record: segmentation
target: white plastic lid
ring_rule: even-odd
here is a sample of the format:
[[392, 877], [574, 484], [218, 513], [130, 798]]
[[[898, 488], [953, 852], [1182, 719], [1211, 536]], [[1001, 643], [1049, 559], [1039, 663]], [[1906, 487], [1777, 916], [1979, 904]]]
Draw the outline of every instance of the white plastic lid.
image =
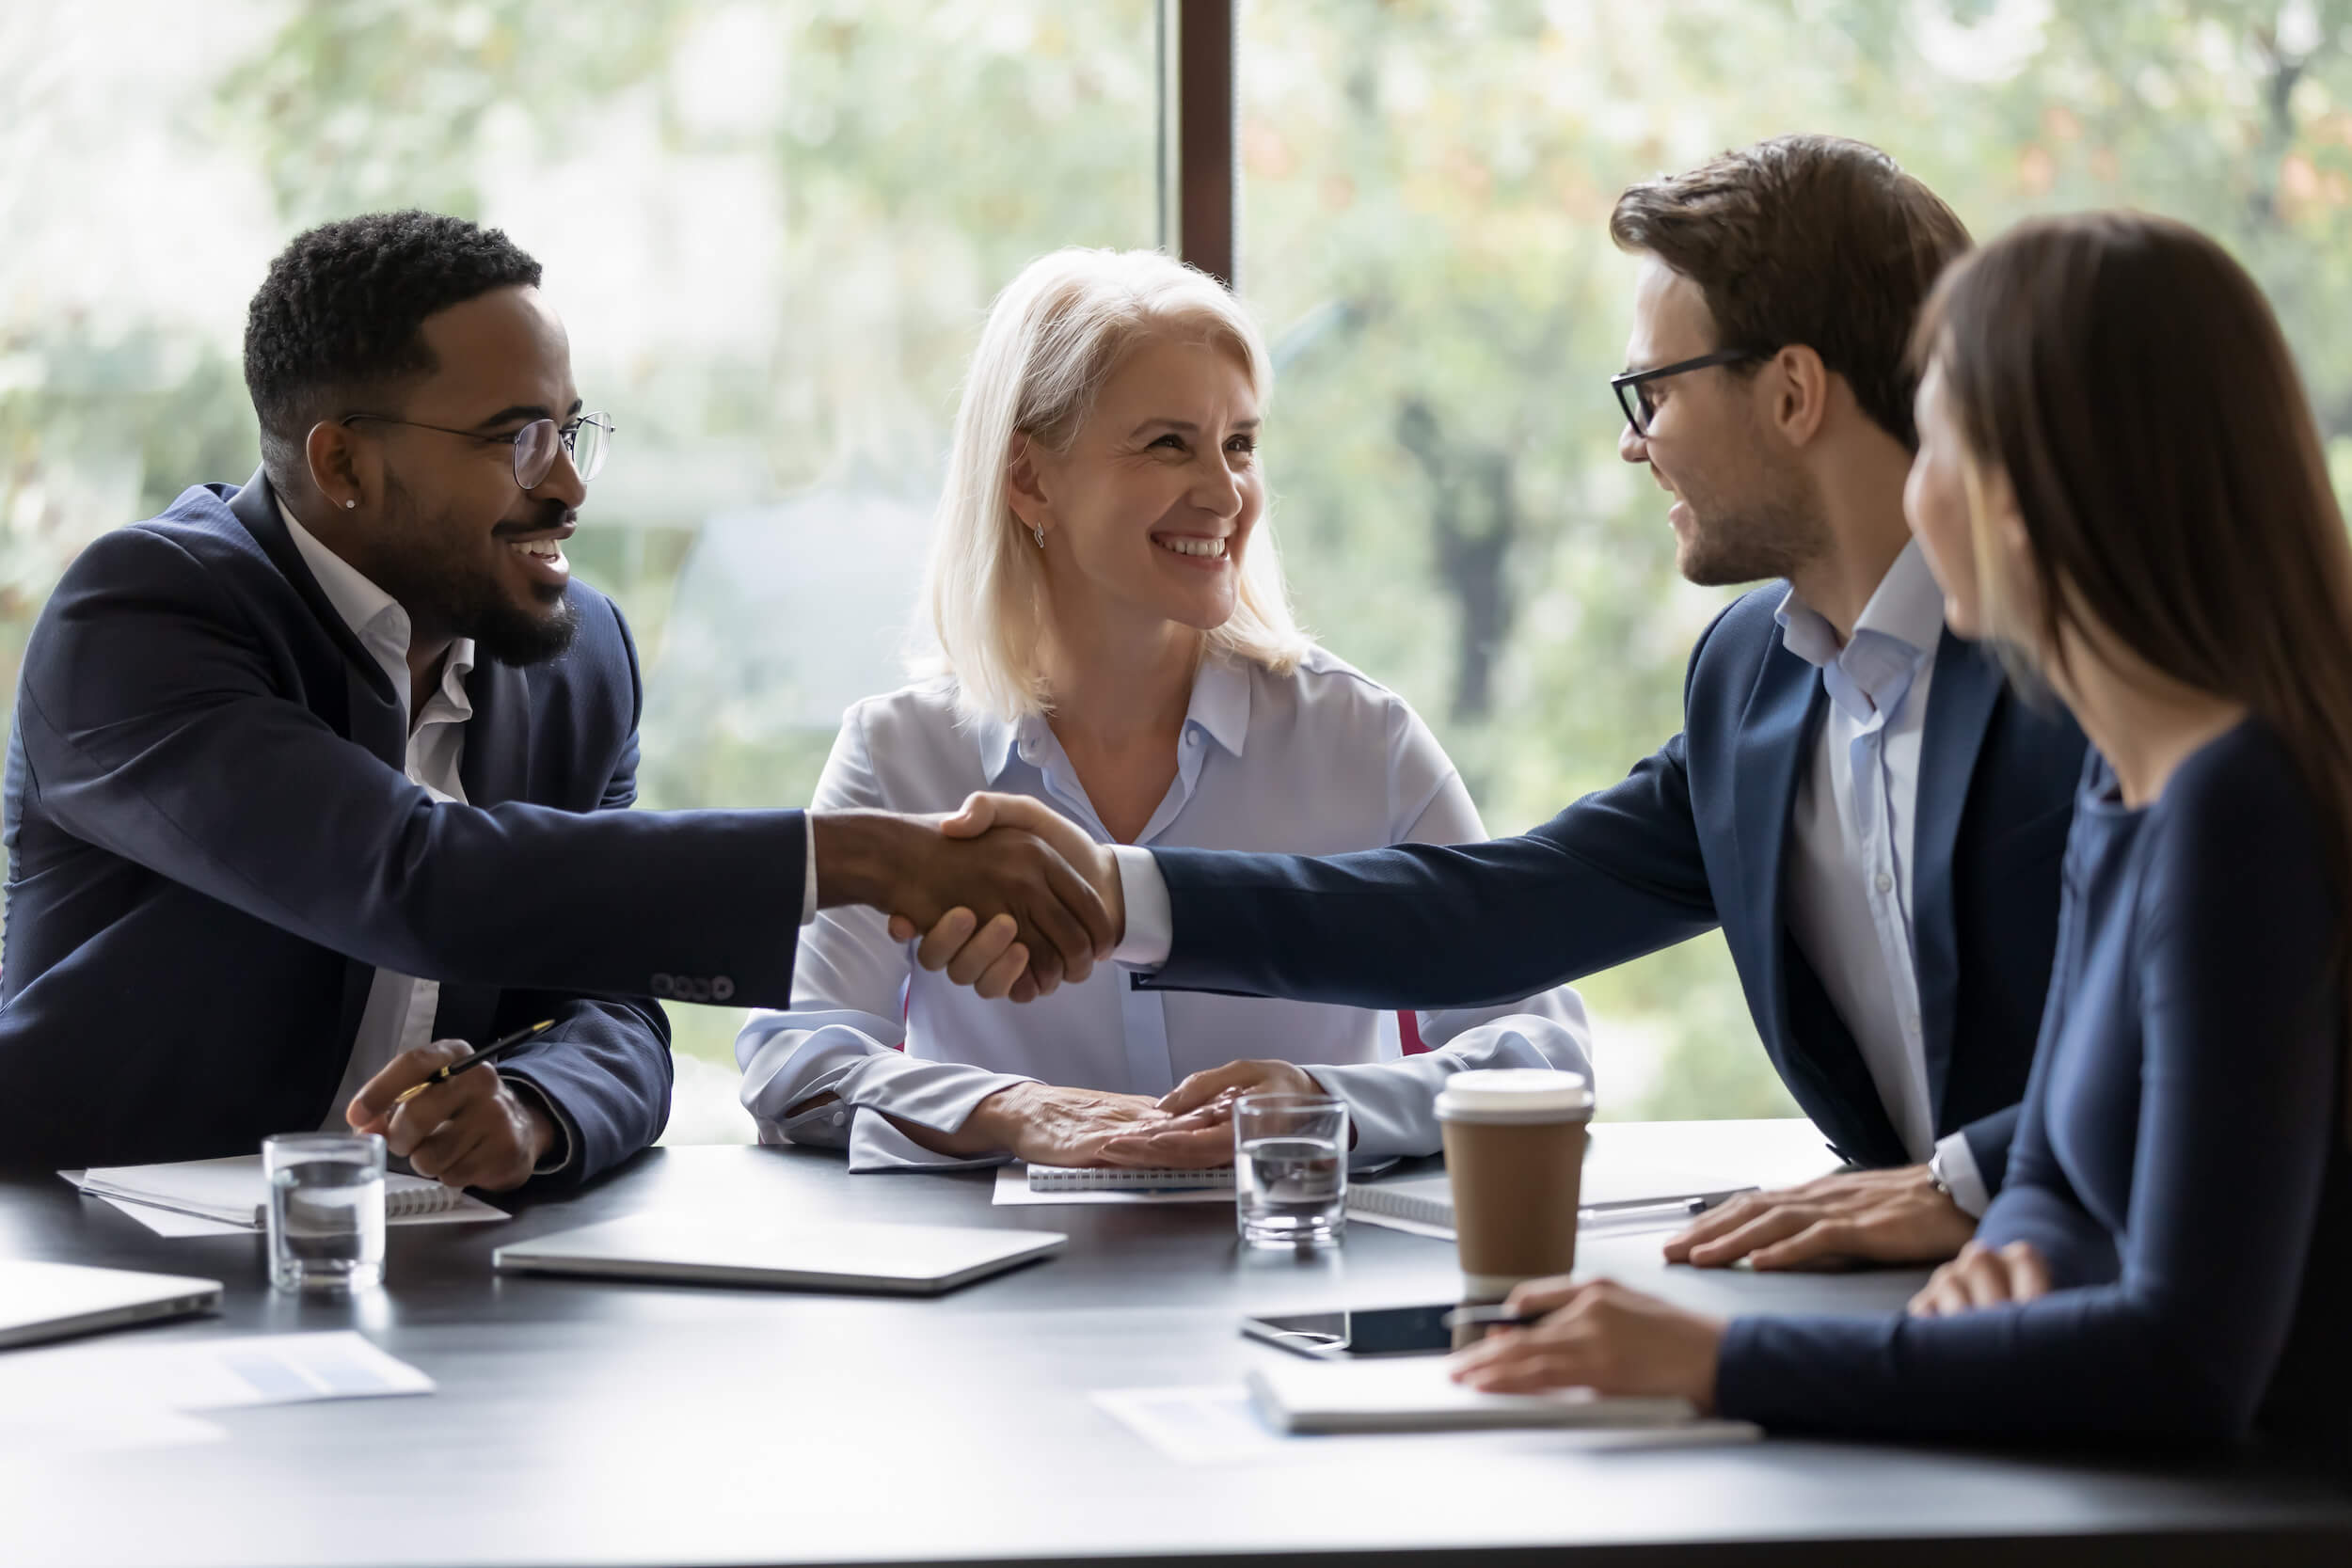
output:
[[1530, 1069], [1505, 1069], [1466, 1071], [1453, 1075], [1436, 1100], [1436, 1115], [1446, 1119], [1580, 1119], [1590, 1116], [1596, 1100], [1584, 1075], [1571, 1071]]

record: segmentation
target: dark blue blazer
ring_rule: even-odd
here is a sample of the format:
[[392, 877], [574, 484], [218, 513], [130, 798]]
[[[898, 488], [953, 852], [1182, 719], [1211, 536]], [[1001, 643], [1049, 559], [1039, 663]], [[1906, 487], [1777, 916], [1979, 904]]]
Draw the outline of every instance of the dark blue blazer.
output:
[[2345, 1140], [2344, 901], [2334, 882], [2329, 813], [2274, 731], [2249, 719], [2182, 762], [2153, 803], [2126, 808], [2105, 759], [2091, 755], [2066, 854], [2057, 966], [2006, 1184], [1977, 1232], [1988, 1247], [2028, 1242], [2048, 1265], [2052, 1293], [1947, 1317], [1782, 1315], [1734, 1319], [1723, 1338], [1715, 1393], [1722, 1413], [1772, 1426], [1859, 1433], [2141, 1444], [2264, 1437], [2341, 1457], [2352, 1449], [2352, 1152]]
[[315, 583], [259, 473], [245, 487], [194, 487], [159, 517], [103, 535], [71, 567], [37, 622], [24, 659], [6, 770], [7, 928], [0, 971], [0, 1163], [87, 1165], [250, 1153], [262, 1136], [325, 1122], [377, 966], [442, 982], [435, 1035], [478, 1041], [550, 1015], [560, 1023], [501, 1068], [547, 1097], [573, 1139], [568, 1179], [592, 1174], [652, 1142], [666, 1119], [672, 1071], [659, 994], [786, 1006], [803, 889], [804, 828], [799, 812], [633, 813], [641, 687], [629, 633], [608, 599], [575, 582], [580, 631], [564, 657], [529, 669], [485, 661], [472, 670], [461, 776], [468, 805], [438, 802], [405, 776], [406, 741], [398, 695]]
[[[1585, 798], [1531, 832], [1477, 846], [1401, 846], [1326, 859], [1155, 848], [1172, 905], [1173, 952], [1141, 985], [1268, 995], [1378, 1008], [1482, 1006], [1534, 993], [1722, 927], [1765, 1048], [1798, 1102], [1843, 1157], [1868, 1166], [1908, 1160], [1851, 1035], [1790, 937], [1783, 905], [1793, 802], [1828, 703], [1818, 670], [1784, 647], [1774, 615], [1785, 583], [1742, 595], [1703, 635], [1687, 668], [1685, 728], [1616, 785]], [[1998, 1189], [2050, 974], [2062, 856], [2085, 742], [2070, 718], [2020, 701], [1986, 656], [1947, 633], [1937, 652], [1923, 735], [1915, 834], [1914, 929], [1926, 1057], [1939, 1137], [1963, 1129], [1988, 1186]]]

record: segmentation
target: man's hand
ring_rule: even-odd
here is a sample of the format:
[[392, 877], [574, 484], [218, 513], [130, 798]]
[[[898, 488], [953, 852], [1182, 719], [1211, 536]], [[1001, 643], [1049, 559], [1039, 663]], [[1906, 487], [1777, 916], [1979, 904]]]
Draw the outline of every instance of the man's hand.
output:
[[1664, 1243], [1667, 1260], [1720, 1268], [1747, 1257], [1755, 1269], [1831, 1268], [1861, 1262], [1894, 1265], [1936, 1262], [1952, 1257], [1973, 1235], [1977, 1222], [1934, 1185], [1926, 1165], [1889, 1170], [1837, 1173], [1790, 1189], [1735, 1196]]
[[1517, 1312], [1549, 1314], [1531, 1328], [1497, 1330], [1453, 1358], [1453, 1379], [1481, 1392], [1528, 1393], [1587, 1386], [1605, 1395], [1681, 1396], [1704, 1413], [1713, 1405], [1724, 1323], [1605, 1280], [1577, 1286], [1563, 1276], [1521, 1285], [1511, 1292], [1507, 1305]]
[[895, 1125], [915, 1141], [937, 1153], [967, 1158], [1006, 1151], [1033, 1164], [1081, 1166], [1113, 1164], [1102, 1156], [1104, 1144], [1123, 1133], [1165, 1123], [1169, 1119], [1144, 1097], [1030, 1083], [1014, 1084], [983, 1099], [956, 1132], [941, 1132], [891, 1117]]
[[[1030, 832], [1025, 820], [995, 832], [950, 831], [974, 809], [968, 801], [964, 813], [945, 822], [866, 810], [814, 814], [819, 905], [863, 904], [885, 911], [911, 929], [939, 929], [957, 910], [990, 943], [988, 960], [955, 966], [959, 977], [991, 996], [1013, 993], [1017, 1001], [1050, 992], [1063, 978], [1082, 982], [1117, 943], [1117, 911], [1061, 851], [1067, 837]], [[1063, 819], [1040, 807], [1044, 818], [1075, 833]], [[928, 968], [948, 967], [945, 958]]]
[[2003, 1303], [2030, 1301], [2048, 1293], [2053, 1286], [2046, 1263], [2032, 1243], [2018, 1240], [1997, 1249], [1971, 1240], [1952, 1260], [1942, 1265], [1908, 1305], [1909, 1315], [1919, 1318], [1952, 1316]]
[[356, 1132], [383, 1134], [390, 1153], [406, 1158], [416, 1173], [453, 1188], [475, 1187], [496, 1192], [519, 1187], [553, 1146], [558, 1132], [543, 1111], [516, 1094], [496, 1069], [488, 1065], [467, 1069], [394, 1109], [396, 1097], [470, 1051], [465, 1040], [441, 1040], [403, 1053], [361, 1087], [346, 1109], [346, 1119]]
[[[890, 933], [900, 942], [923, 935], [915, 958], [928, 972], [946, 970], [956, 984], [971, 984], [984, 998], [1009, 994], [1016, 1003], [1028, 1001], [1054, 989], [1053, 978], [1041, 972], [1037, 952], [1027, 950], [1028, 974], [1023, 974], [1020, 956], [1025, 951], [1017, 927], [998, 917], [983, 922], [971, 907], [950, 907], [934, 919], [893, 905]], [[1041, 842], [1082, 876], [1107, 914], [1111, 935], [1090, 957], [1105, 959], [1124, 933], [1123, 895], [1115, 859], [1109, 847], [1095, 843], [1073, 822], [1033, 798], [983, 792], [971, 795], [960, 811], [937, 822], [938, 830], [946, 838], [988, 841], [1007, 832], [1029, 835]], [[1091, 965], [1085, 971], [1073, 971], [1065, 977], [1083, 981]]]

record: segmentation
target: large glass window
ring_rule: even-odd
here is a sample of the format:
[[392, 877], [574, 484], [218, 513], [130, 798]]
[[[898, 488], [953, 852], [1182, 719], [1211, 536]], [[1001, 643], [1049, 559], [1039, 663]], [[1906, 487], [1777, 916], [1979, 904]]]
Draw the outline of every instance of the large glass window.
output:
[[[1605, 381], [1623, 363], [1632, 269], [1605, 233], [1613, 196], [1627, 183], [1765, 136], [1798, 130], [1840, 133], [1882, 145], [1949, 199], [1979, 237], [2034, 212], [2129, 204], [2173, 214], [2218, 233], [2263, 279], [2301, 354], [2342, 477], [2352, 481], [2352, 271], [2342, 264], [2352, 190], [2352, 67], [2339, 7], [2167, 0], [1685, 0], [1641, 6], [1536, 0], [1241, 0], [1238, 55], [1243, 212], [1239, 284], [1266, 321], [1282, 372], [1267, 443], [1283, 546], [1307, 620], [1337, 652], [1407, 694], [1455, 756], [1494, 833], [1519, 831], [1615, 778], [1678, 728], [1683, 666], [1696, 633], [1729, 596], [1679, 582], [1659, 492], [1615, 455], [1621, 419]], [[1709, 937], [1587, 981], [1598, 1025], [1597, 1068], [1611, 1114], [1659, 1117], [1790, 1114], [1794, 1109], [1759, 1049], [1727, 952]]]
[[[159, 510], [190, 483], [244, 480], [259, 460], [238, 363], [245, 305], [275, 251], [304, 226], [361, 211], [417, 204], [502, 226], [546, 264], [546, 291], [565, 316], [582, 392], [621, 429], [571, 548], [580, 577], [618, 596], [639, 638], [647, 681], [642, 801], [651, 807], [804, 803], [845, 705], [897, 683], [959, 378], [990, 296], [1030, 256], [1062, 244], [1142, 246], [1156, 243], [1156, 32], [1152, 0], [735, 0], [207, 1], [79, 0], [0, 16], [0, 642], [8, 691], [30, 621], [72, 555], [99, 531]], [[734, 1098], [736, 1010], [676, 1006], [678, 1138], [750, 1135]]]
[[[988, 298], [1029, 257], [1058, 245], [1156, 242], [1157, 8], [1148, 0], [80, 0], [0, 8], [0, 667], [9, 691], [23, 638], [61, 569], [88, 539], [206, 480], [242, 480], [256, 461], [238, 361], [244, 306], [271, 255], [302, 226], [362, 210], [415, 203], [504, 226], [545, 261], [586, 394], [621, 426], [574, 549], [582, 577], [618, 595], [638, 632], [648, 681], [643, 799], [651, 806], [803, 802], [846, 703], [896, 683], [958, 380]], [[1241, 0], [1238, 10], [1240, 288], [1274, 341], [1279, 380], [1266, 447], [1279, 535], [1305, 615], [1335, 651], [1411, 698], [1456, 758], [1494, 832], [1518, 831], [1621, 773], [1677, 727], [1684, 656], [1724, 596], [1679, 581], [1656, 491], [1613, 455], [1630, 265], [1606, 241], [1609, 205], [1627, 182], [1788, 129], [1837, 131], [1882, 144], [1944, 193], [1980, 235], [2029, 212], [2125, 203], [2173, 213], [2222, 234], [2269, 288], [2300, 351], [2342, 474], [2352, 481], [2352, 79], [2341, 7], [2310, 0]], [[1616, 1115], [1731, 1116], [1788, 1111], [1721, 945], [1709, 939], [1592, 980], [1605, 1101]], [[729, 1045], [739, 1012], [678, 1006], [678, 1138], [742, 1136]]]

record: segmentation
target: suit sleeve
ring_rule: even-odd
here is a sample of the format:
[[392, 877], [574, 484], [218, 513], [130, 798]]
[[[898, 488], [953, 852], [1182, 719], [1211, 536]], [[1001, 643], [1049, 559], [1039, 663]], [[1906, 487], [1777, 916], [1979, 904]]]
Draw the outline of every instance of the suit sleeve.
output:
[[[583, 1181], [654, 1143], [667, 1124], [674, 1077], [667, 1019], [660, 1004], [648, 996], [595, 997], [577, 993], [509, 990], [501, 996], [493, 1038], [552, 1016], [557, 1025], [509, 1057], [498, 1070], [537, 1090], [561, 1126], [565, 1146], [545, 1174], [566, 1182]], [[627, 811], [636, 802], [642, 689], [636, 648], [616, 608], [612, 610], [627, 657], [631, 690], [631, 713], [626, 741], [600, 796], [600, 811]]]
[[1137, 975], [1137, 986], [1279, 997], [1375, 1008], [1460, 1009], [1510, 1004], [1711, 929], [1719, 920], [1692, 814], [1683, 736], [1678, 734], [1617, 784], [1579, 800], [1543, 826], [1517, 837], [1450, 846], [1415, 844], [1327, 857], [1156, 848], [1152, 852], [1168, 892], [1172, 923], [1171, 951], [1155, 974]]
[[478, 808], [440, 800], [326, 725], [299, 699], [243, 606], [172, 539], [136, 527], [107, 534], [83, 553], [54, 596], [26, 665], [18, 715], [25, 753], [48, 805], [65, 831], [238, 910], [375, 967], [451, 982], [609, 996], [660, 990], [656, 975], [698, 977], [744, 1004], [787, 1002], [803, 891], [804, 831], [800, 812], [569, 812], [516, 802]]
[[2021, 1107], [2013, 1105], [1983, 1117], [1961, 1129], [1986, 1192], [1995, 1196], [2005, 1190], [2013, 1145], [2020, 1124]]
[[[1724, 1413], [1777, 1425], [1923, 1434], [2219, 1440], [2247, 1434], [2286, 1342], [2313, 1248], [2341, 1243], [2315, 1234], [2328, 1161], [2339, 1132], [2343, 994], [2332, 950], [2341, 917], [2307, 807], [2295, 832], [2277, 831], [2297, 814], [2271, 799], [2169, 820], [2137, 895], [2131, 986], [2138, 1017], [2140, 1101], [2123, 1223], [2106, 1243], [2050, 1153], [2045, 1124], [2063, 1111], [2049, 1041], [2040, 1054], [2010, 1179], [1979, 1231], [1991, 1244], [2024, 1239], [2048, 1250], [2058, 1289], [2042, 1298], [1941, 1319], [1750, 1318], [1734, 1321], [1724, 1340], [1717, 1400]], [[2096, 1041], [2098, 1025], [2075, 1021]]]
[[[1404, 1156], [1434, 1154], [1442, 1142], [1433, 1108], [1436, 1096], [1454, 1073], [1475, 1069], [1516, 1068], [1560, 1069], [1590, 1075], [1589, 1029], [1581, 997], [1565, 985], [1490, 1006], [1420, 1012], [1416, 1022], [1427, 1052], [1395, 1060], [1311, 1068], [1310, 1072], [1327, 1090], [1347, 1101], [1355, 1137], [1354, 1162], [1364, 1166]], [[1438, 742], [1410, 708], [1399, 701], [1391, 715], [1391, 835], [1398, 843], [1475, 842], [1485, 837], [1484, 826], [1465, 786]]]

